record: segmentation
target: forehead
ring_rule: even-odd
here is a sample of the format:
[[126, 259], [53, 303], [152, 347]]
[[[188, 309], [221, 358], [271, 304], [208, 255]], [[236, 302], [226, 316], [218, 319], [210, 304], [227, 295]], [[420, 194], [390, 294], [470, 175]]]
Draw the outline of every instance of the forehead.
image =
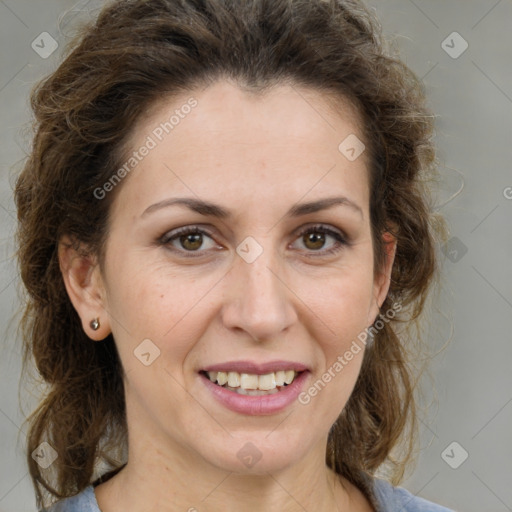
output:
[[331, 97], [326, 97], [322, 92], [293, 85], [279, 85], [261, 94], [254, 94], [226, 81], [220, 81], [201, 90], [194, 90], [181, 96], [157, 101], [134, 129], [127, 146], [126, 158], [144, 146], [152, 146], [137, 163], [119, 192], [135, 211], [143, 210], [149, 201], [163, 200], [171, 195], [184, 194], [220, 201], [230, 199], [233, 207], [261, 206], [262, 196], [267, 204], [294, 203], [304, 196], [311, 200], [324, 196], [335, 188], [347, 195], [357, 196], [364, 206], [368, 198], [368, 184], [365, 153], [352, 162], [339, 147], [349, 137], [363, 139], [360, 121], [355, 109], [349, 102], [340, 100], [335, 110]]

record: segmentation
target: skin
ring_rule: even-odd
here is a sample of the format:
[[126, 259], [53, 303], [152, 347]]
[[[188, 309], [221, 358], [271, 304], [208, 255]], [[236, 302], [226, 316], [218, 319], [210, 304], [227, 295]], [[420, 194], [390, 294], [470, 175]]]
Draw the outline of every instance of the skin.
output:
[[[290, 360], [307, 364], [311, 370], [305, 390], [348, 350], [359, 333], [372, 324], [387, 294], [396, 243], [389, 242], [386, 266], [375, 275], [369, 215], [369, 183], [365, 153], [351, 163], [337, 148], [350, 133], [362, 138], [358, 116], [348, 103], [335, 112], [318, 91], [282, 84], [262, 96], [254, 96], [225, 80], [193, 93], [199, 103], [120, 185], [113, 205], [103, 269], [93, 257], [79, 256], [63, 238], [60, 248], [61, 267], [68, 293], [91, 340], [101, 341], [112, 331], [125, 372], [125, 391], [129, 437], [129, 462], [123, 471], [94, 490], [102, 512], [154, 510], [164, 511], [232, 511], [373, 510], [361, 492], [346, 480], [335, 476], [324, 463], [328, 431], [350, 397], [362, 364], [363, 350], [306, 406], [296, 401], [281, 412], [262, 417], [234, 413], [215, 401], [197, 373], [204, 366], [231, 360]], [[153, 129], [193, 94], [161, 102], [134, 128], [129, 147], [139, 148]], [[174, 205], [144, 213], [147, 208], [166, 199], [187, 196], [212, 201], [232, 211], [232, 216], [221, 220]], [[284, 215], [294, 204], [343, 195], [358, 207], [343, 204], [292, 219]], [[203, 236], [203, 245], [176, 239], [163, 245], [160, 237], [180, 227], [200, 224], [212, 234]], [[346, 235], [350, 245], [340, 245], [330, 234], [319, 244], [299, 234], [300, 229], [320, 224]], [[246, 263], [235, 250], [247, 236], [253, 237], [264, 251], [253, 263]], [[146, 367], [133, 354], [143, 339], [149, 339], [160, 349], [160, 356]], [[261, 452], [261, 458], [251, 469], [242, 464], [236, 453], [249, 441]], [[101, 327], [93, 332], [88, 322], [99, 317]], [[201, 256], [189, 256], [198, 244]], [[328, 249], [339, 246], [339, 251], [326, 255]]]

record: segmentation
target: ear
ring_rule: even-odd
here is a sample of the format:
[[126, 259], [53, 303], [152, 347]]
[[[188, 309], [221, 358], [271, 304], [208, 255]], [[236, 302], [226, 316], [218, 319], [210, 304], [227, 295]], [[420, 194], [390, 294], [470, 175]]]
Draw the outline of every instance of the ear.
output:
[[[64, 237], [59, 241], [58, 252], [60, 268], [68, 295], [74, 307], [81, 319], [83, 328], [88, 337], [96, 341], [104, 340], [110, 333], [109, 316], [106, 309], [106, 296], [105, 289], [99, 266], [95, 257], [90, 255], [68, 237]], [[96, 319], [99, 321], [99, 328], [94, 331], [90, 322]]]
[[375, 276], [373, 288], [373, 298], [368, 317], [368, 326], [372, 325], [380, 312], [380, 308], [385, 300], [389, 290], [391, 279], [391, 274], [397, 246], [397, 239], [390, 233], [385, 231], [382, 236], [385, 255], [385, 259], [379, 273]]

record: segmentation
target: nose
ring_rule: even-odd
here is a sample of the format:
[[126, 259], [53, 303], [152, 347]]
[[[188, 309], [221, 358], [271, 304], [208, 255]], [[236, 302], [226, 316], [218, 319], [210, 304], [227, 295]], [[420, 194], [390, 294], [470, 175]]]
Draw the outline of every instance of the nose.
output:
[[293, 292], [285, 281], [284, 273], [280, 268], [278, 259], [270, 249], [265, 249], [261, 255], [254, 261], [249, 263], [236, 254], [233, 266], [226, 276], [225, 287], [225, 298], [221, 313], [222, 321], [225, 327], [232, 330], [244, 331], [251, 336], [254, 340], [261, 341], [274, 338], [290, 327], [297, 319], [296, 311], [293, 305]]

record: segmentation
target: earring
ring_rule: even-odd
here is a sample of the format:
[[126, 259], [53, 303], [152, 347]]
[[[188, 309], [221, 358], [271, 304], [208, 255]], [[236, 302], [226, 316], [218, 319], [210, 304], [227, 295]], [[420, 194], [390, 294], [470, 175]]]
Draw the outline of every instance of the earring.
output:
[[91, 329], [95, 331], [99, 329], [100, 325], [99, 319], [97, 317], [90, 322], [90, 325]]

